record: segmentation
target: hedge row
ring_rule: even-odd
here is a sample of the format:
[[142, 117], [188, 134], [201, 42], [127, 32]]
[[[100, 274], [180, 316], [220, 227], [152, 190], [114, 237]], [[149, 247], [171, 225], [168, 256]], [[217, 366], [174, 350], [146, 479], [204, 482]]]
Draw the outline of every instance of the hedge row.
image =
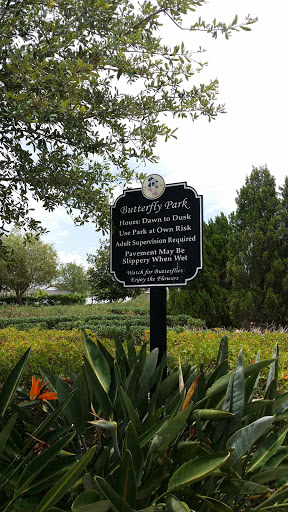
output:
[[[57, 295], [55, 294], [41, 297], [27, 296], [22, 297], [21, 304], [24, 305], [32, 305], [37, 306], [44, 305], [51, 306], [58, 305], [62, 305], [85, 304], [86, 299], [85, 295], [79, 294], [73, 293], [75, 294], [67, 294]], [[0, 304], [17, 304], [17, 300], [15, 296], [10, 296], [6, 297], [0, 297]]]
[[[122, 315], [109, 314], [103, 315], [90, 315], [83, 317], [72, 315], [44, 317], [28, 317], [0, 318], [0, 329], [12, 326], [20, 330], [26, 330], [30, 328], [37, 327], [41, 329], [62, 329], [69, 330], [75, 328], [79, 328], [83, 327], [98, 331], [100, 325], [102, 330], [106, 326], [110, 333], [113, 327], [125, 327], [128, 321], [132, 328], [137, 326], [143, 330], [149, 326], [149, 316], [129, 316], [129, 319]], [[187, 315], [167, 315], [167, 327], [187, 327], [193, 329], [202, 329], [204, 326], [201, 320], [192, 318]]]

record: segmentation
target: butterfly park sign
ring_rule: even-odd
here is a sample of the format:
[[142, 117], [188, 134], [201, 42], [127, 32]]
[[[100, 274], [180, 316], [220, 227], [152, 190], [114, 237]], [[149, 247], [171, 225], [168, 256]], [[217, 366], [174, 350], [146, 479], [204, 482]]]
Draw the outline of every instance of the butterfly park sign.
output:
[[187, 285], [190, 280], [196, 277], [199, 270], [203, 268], [203, 205], [202, 196], [197, 194], [194, 188], [188, 186], [186, 182], [166, 185], [162, 177], [156, 174], [147, 177], [144, 181], [141, 189], [127, 189], [116, 200], [111, 210], [110, 271], [116, 280], [122, 283], [124, 287], [150, 287], [150, 350], [154, 347], [159, 347], [159, 358], [166, 349], [166, 340], [159, 345], [159, 339], [166, 338], [166, 288], [174, 286], [178, 287]]

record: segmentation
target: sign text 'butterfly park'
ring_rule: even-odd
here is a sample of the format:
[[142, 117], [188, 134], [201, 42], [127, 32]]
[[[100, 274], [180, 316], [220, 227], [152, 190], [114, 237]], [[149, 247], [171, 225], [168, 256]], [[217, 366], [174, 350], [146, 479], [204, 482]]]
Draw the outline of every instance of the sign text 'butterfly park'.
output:
[[203, 268], [203, 205], [202, 196], [185, 183], [169, 184], [165, 186], [163, 178], [157, 175], [153, 175], [146, 178], [141, 189], [127, 189], [116, 200], [111, 209], [111, 234], [110, 257], [110, 270], [114, 277], [126, 287], [182, 286], [195, 277], [199, 270]]

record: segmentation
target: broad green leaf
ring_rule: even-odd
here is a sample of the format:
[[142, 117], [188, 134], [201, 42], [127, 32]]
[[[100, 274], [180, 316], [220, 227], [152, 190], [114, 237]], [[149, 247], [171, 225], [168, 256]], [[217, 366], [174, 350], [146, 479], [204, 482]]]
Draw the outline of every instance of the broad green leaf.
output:
[[256, 413], [268, 405], [274, 404], [274, 401], [271, 400], [257, 399], [250, 402], [246, 403], [245, 408], [244, 406], [243, 416], [252, 415]]
[[88, 362], [97, 379], [104, 391], [108, 394], [111, 382], [110, 370], [107, 362], [105, 358], [101, 352], [99, 348], [87, 335], [84, 329], [82, 329], [83, 339], [84, 352], [86, 359]]
[[150, 427], [147, 431], [139, 437], [140, 446], [143, 448], [161, 429], [167, 425], [171, 417], [167, 416], [166, 416], [155, 424]]
[[17, 414], [16, 414], [9, 418], [9, 419], [6, 424], [2, 429], [0, 432], [0, 454], [2, 454], [5, 448], [7, 441], [8, 440], [17, 418]]
[[166, 498], [166, 502], [167, 512], [190, 512], [190, 509], [187, 504], [182, 502], [175, 496], [171, 494], [169, 494]]
[[197, 409], [196, 411], [194, 410], [191, 414], [190, 418], [193, 419], [196, 413], [197, 412], [201, 421], [206, 420], [211, 420], [211, 421], [223, 419], [224, 418], [233, 417], [233, 414], [229, 412], [223, 410], [211, 409]]
[[280, 479], [287, 476], [288, 474], [288, 467], [287, 465], [285, 466], [279, 466], [270, 470], [262, 471], [252, 476], [251, 481], [261, 484], [272, 482], [272, 481]]
[[239, 426], [241, 422], [244, 408], [245, 400], [244, 368], [243, 361], [242, 349], [241, 349], [238, 356], [237, 363], [234, 375], [231, 400], [230, 411], [235, 416], [228, 421], [228, 431], [231, 432]]
[[200, 495], [197, 495], [197, 496], [203, 503], [207, 504], [210, 508], [215, 510], [219, 512], [233, 512], [233, 508], [232, 510], [229, 506], [222, 502], [214, 498], [209, 497]]
[[75, 508], [75, 512], [107, 512], [111, 511], [111, 503], [107, 500], [101, 500], [90, 504], [88, 504], [76, 509]]
[[153, 390], [152, 396], [150, 396], [150, 400], [148, 412], [150, 416], [153, 416], [156, 407], [158, 395], [161, 383], [163, 381], [163, 377], [165, 370], [167, 366], [167, 353], [166, 351], [163, 355], [159, 365], [157, 367], [155, 371], [157, 372], [157, 376]]
[[28, 464], [25, 468], [20, 477], [17, 484], [15, 491], [15, 496], [20, 496], [21, 494], [29, 492], [29, 485], [37, 476], [47, 465], [63, 448], [66, 445], [72, 440], [75, 435], [75, 431], [65, 436], [47, 448], [40, 454], [35, 456]]
[[3, 385], [0, 392], [0, 416], [4, 416], [6, 410], [12, 399], [21, 378], [28, 359], [31, 349], [30, 347], [20, 359], [14, 367], [8, 376]]
[[160, 408], [161, 405], [162, 407], [165, 402], [167, 398], [172, 396], [173, 392], [177, 391], [178, 394], [178, 390], [179, 374], [179, 370], [176, 370], [170, 375], [165, 379], [162, 382], [160, 386], [159, 391], [157, 403]]
[[117, 333], [114, 329], [112, 333], [112, 334], [115, 346], [116, 352], [115, 350], [116, 355], [116, 359], [120, 367], [120, 362], [121, 358], [124, 363], [126, 372], [126, 376], [129, 372], [129, 365], [127, 357], [125, 351]]
[[113, 369], [114, 363], [114, 359], [113, 357], [103, 344], [101, 343], [99, 339], [97, 339], [97, 344], [101, 352], [105, 358], [110, 369], [111, 370]]
[[227, 445], [229, 448], [233, 449], [232, 464], [235, 464], [247, 451], [251, 449], [256, 440], [258, 439], [271, 428], [274, 422], [274, 416], [266, 416], [255, 421], [239, 430], [229, 438]]
[[126, 340], [128, 356], [129, 365], [130, 369], [133, 367], [136, 362], [137, 358], [136, 354], [135, 345], [132, 335], [131, 330], [129, 324], [127, 324], [126, 327]]
[[84, 491], [84, 492], [77, 496], [75, 500], [72, 505], [72, 510], [73, 512], [77, 512], [87, 505], [89, 505], [93, 504], [99, 500], [99, 497], [96, 491]]
[[190, 404], [190, 405], [176, 416], [170, 420], [168, 424], [164, 426], [161, 430], [158, 431], [158, 436], [165, 438], [167, 435], [167, 439], [159, 446], [159, 451], [164, 451], [169, 444], [174, 441], [174, 440], [182, 431], [186, 424], [188, 418], [191, 412], [192, 406], [194, 404]]
[[183, 441], [183, 442], [176, 443], [178, 444], [174, 447], [172, 457], [175, 464], [181, 464], [191, 459], [192, 459], [197, 452], [199, 448], [199, 444], [201, 444], [197, 441]]
[[[71, 399], [73, 395], [73, 391], [72, 391], [69, 396], [67, 396], [63, 402], [57, 406], [51, 414], [42, 422], [40, 426], [35, 429], [33, 433], [32, 433], [35, 438], [41, 439], [43, 435], [47, 432], [54, 423], [56, 419], [57, 419]], [[30, 446], [34, 443], [34, 441], [32, 437], [26, 444], [23, 449], [24, 451]]]
[[123, 500], [133, 508], [134, 508], [136, 501], [136, 477], [134, 468], [133, 461], [130, 451], [126, 450], [122, 458], [119, 468], [118, 472], [117, 485], [116, 490]]
[[273, 408], [272, 406], [273, 413], [278, 414], [279, 414], [286, 411], [288, 408], [288, 392], [286, 392], [278, 395], [273, 402]]
[[[214, 395], [222, 392], [226, 390], [228, 384], [231, 376], [231, 374], [235, 373], [235, 369], [234, 371], [227, 374], [219, 378], [207, 391], [204, 398], [208, 398]], [[273, 359], [267, 359], [269, 360], [264, 360], [254, 364], [244, 367], [244, 377], [246, 378], [256, 373], [258, 374], [260, 370], [264, 368], [270, 364], [275, 360]]]
[[120, 389], [123, 401], [125, 405], [127, 412], [129, 418], [132, 422], [136, 431], [139, 431], [141, 428], [141, 423], [138, 416], [136, 411], [129, 397], [122, 387], [120, 387]]
[[94, 446], [89, 449], [89, 451], [62, 477], [56, 485], [52, 487], [49, 491], [44, 497], [38, 507], [37, 512], [45, 512], [60, 500], [64, 495], [76, 481], [78, 477], [86, 467], [94, 455], [97, 448], [97, 446]]
[[101, 410], [101, 416], [108, 418], [111, 416], [113, 409], [111, 401], [108, 394], [102, 386], [97, 377], [91, 366], [86, 359], [84, 359], [87, 376], [87, 380], [92, 384], [93, 388], [94, 397], [93, 404], [95, 409], [96, 407], [94, 399], [100, 408], [100, 410], [96, 410], [99, 415]]
[[158, 467], [154, 472], [150, 473], [149, 478], [145, 482], [145, 483], [141, 485], [137, 492], [137, 500], [144, 500], [148, 499], [152, 502], [151, 498], [154, 499], [157, 492], [161, 485], [163, 481], [167, 479], [169, 475], [168, 469], [164, 467]]
[[126, 430], [125, 443], [125, 447], [131, 454], [133, 461], [137, 485], [140, 486], [142, 479], [144, 462], [144, 458], [137, 434], [132, 422], [130, 421], [128, 425]]
[[42, 491], [55, 484], [76, 462], [75, 458], [66, 458], [56, 459], [49, 462], [45, 469], [38, 474], [35, 480], [32, 481], [29, 486], [29, 495], [33, 495], [41, 493]]
[[133, 510], [128, 503], [125, 502], [119, 495], [105, 480], [100, 477], [96, 477], [96, 480], [102, 492], [110, 502], [114, 510], [118, 511], [119, 512], [132, 512]]
[[233, 479], [227, 480], [226, 479], [219, 485], [220, 492], [226, 493], [234, 495], [245, 495], [245, 496], [262, 494], [266, 494], [271, 491], [269, 488], [258, 483], [253, 482], [240, 479]]
[[253, 454], [248, 467], [247, 472], [253, 472], [258, 468], [263, 466], [272, 456], [276, 454], [281, 445], [283, 444], [286, 437], [288, 430], [288, 426], [272, 435], [271, 437], [261, 444]]
[[278, 376], [279, 356], [279, 350], [277, 342], [274, 347], [272, 357], [275, 361], [271, 363], [267, 380], [264, 394], [265, 398], [269, 388], [272, 381], [273, 380], [275, 380], [277, 384]]
[[269, 458], [263, 467], [263, 471], [272, 469], [273, 468], [277, 468], [282, 461], [288, 458], [288, 446], [281, 446], [276, 453]]
[[230, 454], [223, 456], [213, 455], [200, 457], [191, 461], [185, 463], [176, 470], [170, 479], [168, 483], [168, 492], [178, 490], [193, 484], [198, 481], [203, 479], [210, 474], [216, 469], [220, 467], [227, 461], [230, 456]]
[[217, 358], [217, 367], [224, 361], [228, 360], [228, 339], [227, 335], [223, 335], [220, 342]]
[[136, 394], [136, 398], [135, 400], [136, 404], [140, 404], [144, 398], [150, 391], [152, 386], [156, 380], [157, 374], [155, 374], [155, 370], [157, 365], [159, 349], [155, 347], [146, 359], [142, 372], [140, 374], [138, 382], [138, 390]]

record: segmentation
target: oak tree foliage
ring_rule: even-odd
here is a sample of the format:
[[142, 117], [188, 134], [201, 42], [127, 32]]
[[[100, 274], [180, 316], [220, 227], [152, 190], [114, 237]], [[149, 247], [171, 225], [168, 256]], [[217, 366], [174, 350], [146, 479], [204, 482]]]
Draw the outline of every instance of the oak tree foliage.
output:
[[66, 263], [61, 263], [59, 266], [57, 279], [53, 283], [57, 289], [66, 291], [72, 293], [86, 294], [88, 290], [87, 273], [83, 266], [78, 264], [74, 262], [70, 262]]
[[48, 286], [57, 275], [57, 269], [58, 263], [57, 254], [52, 245], [44, 242], [31, 236], [27, 238], [16, 232], [12, 232], [4, 239], [3, 243], [5, 250], [1, 255], [0, 262], [0, 286], [9, 290], [15, 292], [18, 304], [21, 304], [21, 300], [24, 293], [30, 288]]
[[[108, 228], [109, 200], [116, 184], [129, 182], [133, 175], [133, 167], [138, 162], [155, 161], [154, 149], [159, 135], [167, 139], [175, 134], [166, 121], [166, 114], [181, 118], [188, 116], [194, 120], [201, 114], [212, 120], [223, 110], [223, 106], [215, 104], [218, 88], [217, 79], [207, 84], [193, 85], [193, 75], [203, 68], [198, 50], [188, 51], [181, 42], [181, 30], [204, 31], [216, 37], [220, 31], [227, 39], [235, 29], [250, 30], [249, 25], [255, 21], [249, 17], [241, 25], [236, 17], [228, 24], [214, 20], [208, 24], [198, 17], [198, 11], [206, 0], [144, 0], [137, 2], [124, 0], [0, 0], [0, 228], [3, 232], [6, 223], [16, 223], [34, 231], [40, 229], [39, 222], [29, 210], [28, 198], [32, 196], [50, 212], [60, 205], [80, 224], [90, 219], [99, 230]], [[161, 25], [179, 28], [179, 44], [171, 47], [161, 36]]]

